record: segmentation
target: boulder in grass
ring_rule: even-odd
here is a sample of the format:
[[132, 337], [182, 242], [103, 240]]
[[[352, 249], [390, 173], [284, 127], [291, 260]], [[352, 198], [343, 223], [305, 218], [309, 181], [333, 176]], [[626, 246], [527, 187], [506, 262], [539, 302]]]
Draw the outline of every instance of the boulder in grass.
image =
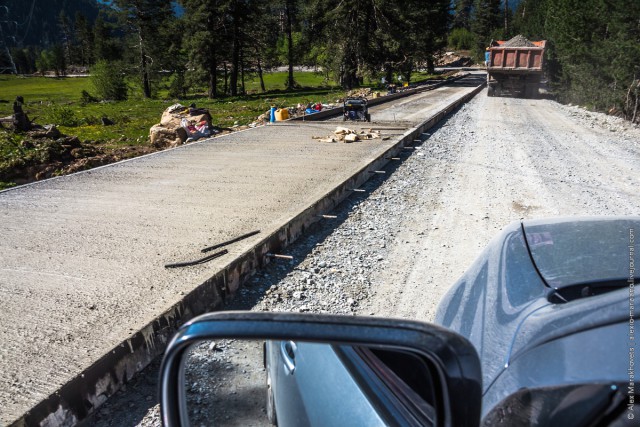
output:
[[[151, 127], [150, 130], [150, 144], [157, 148], [162, 148], [175, 147], [183, 143], [187, 139], [183, 129], [182, 128], [170, 129], [158, 124]], [[179, 129], [183, 131], [184, 139], [180, 138]]]
[[183, 125], [185, 123], [192, 125], [206, 123], [206, 128], [211, 129], [211, 117], [208, 111], [204, 109], [187, 108], [179, 104], [174, 104], [163, 112], [160, 123], [153, 126], [150, 130], [150, 139], [152, 145], [159, 148], [166, 147], [173, 147], [188, 141], [193, 135], [189, 134]]

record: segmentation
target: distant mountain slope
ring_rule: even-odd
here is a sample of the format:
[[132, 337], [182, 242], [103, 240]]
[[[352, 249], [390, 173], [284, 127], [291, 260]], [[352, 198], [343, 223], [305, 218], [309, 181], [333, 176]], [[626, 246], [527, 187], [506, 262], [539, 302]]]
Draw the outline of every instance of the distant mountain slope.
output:
[[[4, 36], [10, 46], [26, 46], [33, 45], [45, 47], [56, 43], [61, 42], [61, 32], [58, 24], [60, 12], [64, 11], [73, 24], [77, 12], [81, 12], [90, 21], [96, 20], [99, 10], [99, 4], [94, 0], [4, 0], [0, 3], [8, 8], [8, 15], [1, 17], [0, 21], [8, 21], [9, 23], [3, 25]], [[0, 11], [3, 15], [5, 11]]]

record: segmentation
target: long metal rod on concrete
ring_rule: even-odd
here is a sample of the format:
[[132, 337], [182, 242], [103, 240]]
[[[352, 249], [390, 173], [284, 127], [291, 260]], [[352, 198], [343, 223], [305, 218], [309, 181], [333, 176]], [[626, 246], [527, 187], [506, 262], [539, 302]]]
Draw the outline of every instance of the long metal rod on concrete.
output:
[[204, 263], [224, 255], [228, 253], [228, 250], [224, 249], [224, 250], [220, 251], [197, 260], [191, 261], [181, 262], [177, 263], [165, 264], [165, 268], [176, 268], [183, 267], [192, 266]]
[[205, 253], [215, 249], [217, 249], [242, 240], [260, 233], [260, 230], [256, 230], [251, 232], [250, 232], [224, 242], [211, 246], [205, 248], [200, 251], [203, 253]]

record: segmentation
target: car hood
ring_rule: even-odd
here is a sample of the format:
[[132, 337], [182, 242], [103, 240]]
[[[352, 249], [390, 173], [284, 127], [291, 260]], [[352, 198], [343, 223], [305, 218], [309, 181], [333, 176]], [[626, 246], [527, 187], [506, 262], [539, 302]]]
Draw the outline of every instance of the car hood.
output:
[[613, 287], [625, 287], [630, 277], [640, 278], [640, 268], [635, 269], [632, 263], [635, 250], [634, 246], [635, 240], [640, 241], [640, 217], [587, 217], [583, 218], [566, 218], [524, 221], [523, 227], [532, 259], [540, 275], [549, 287], [559, 289], [588, 284], [607, 284]]
[[[640, 250], [640, 217], [585, 217], [581, 218], [555, 218], [512, 223], [490, 242], [483, 252], [445, 296], [438, 307], [435, 322], [461, 334], [474, 344], [481, 359], [483, 375], [483, 387], [485, 391], [510, 364], [513, 358], [547, 342], [621, 321], [629, 317], [627, 281], [631, 273], [637, 280], [640, 269], [631, 269], [630, 252], [634, 257]], [[601, 286], [601, 291], [596, 294], [581, 292], [592, 283]], [[635, 243], [630, 245], [631, 235]]]

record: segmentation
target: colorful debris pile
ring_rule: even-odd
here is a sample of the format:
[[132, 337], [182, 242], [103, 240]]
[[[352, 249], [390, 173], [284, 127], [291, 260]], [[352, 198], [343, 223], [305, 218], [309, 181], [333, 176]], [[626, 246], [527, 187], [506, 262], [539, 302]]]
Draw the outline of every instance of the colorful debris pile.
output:
[[[285, 116], [288, 118], [293, 118], [316, 113], [328, 109], [335, 108], [335, 104], [325, 104], [320, 102], [304, 104], [299, 103], [295, 106], [278, 109], [279, 110], [286, 110]], [[271, 111], [270, 109], [256, 118], [256, 120], [248, 125], [251, 128], [267, 124], [271, 121]], [[277, 116], [275, 121], [280, 121]]]
[[202, 138], [210, 137], [218, 131], [211, 126], [211, 117], [208, 110], [203, 108], [196, 108], [195, 103], [188, 107], [178, 104], [174, 104], [166, 109], [163, 113], [160, 123], [155, 125], [150, 128], [150, 141], [153, 146], [158, 148], [167, 147], [174, 147], [183, 143], [195, 141]]

